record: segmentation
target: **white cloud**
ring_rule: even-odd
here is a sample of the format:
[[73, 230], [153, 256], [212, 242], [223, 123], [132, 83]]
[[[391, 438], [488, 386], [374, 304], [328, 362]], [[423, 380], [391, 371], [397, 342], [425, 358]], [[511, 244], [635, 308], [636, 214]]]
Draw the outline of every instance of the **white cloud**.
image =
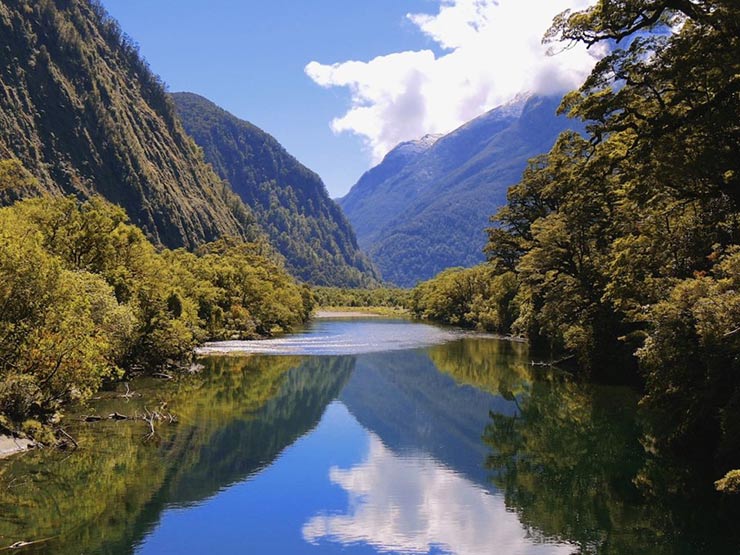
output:
[[330, 469], [330, 480], [349, 493], [349, 509], [347, 514], [317, 515], [304, 524], [302, 532], [304, 539], [311, 543], [326, 540], [346, 544], [363, 543], [373, 546], [378, 552], [393, 553], [425, 554], [436, 548], [458, 555], [475, 555], [494, 552], [528, 555], [564, 555], [572, 552], [573, 545], [536, 542], [536, 531], [525, 529], [513, 512], [508, 511], [501, 496], [494, 496], [427, 456], [397, 455], [385, 447], [377, 436], [371, 434], [367, 461], [347, 470], [336, 468]]
[[540, 42], [555, 15], [568, 8], [576, 10], [586, 8], [592, 0], [442, 0], [438, 14], [408, 14], [408, 19], [446, 51], [438, 56], [430, 50], [400, 52], [377, 57], [369, 61], [349, 61], [328, 65], [313, 61], [305, 67], [306, 74], [322, 87], [349, 87], [352, 98], [351, 105], [345, 114], [333, 120], [331, 126], [335, 133], [350, 132], [364, 137], [376, 163], [400, 141], [418, 138], [429, 133], [447, 133], [467, 121], [511, 99], [519, 93], [528, 91], [543, 94], [561, 93], [578, 86], [590, 71], [597, 59], [583, 47], [570, 48], [554, 56], [547, 56], [547, 47]]

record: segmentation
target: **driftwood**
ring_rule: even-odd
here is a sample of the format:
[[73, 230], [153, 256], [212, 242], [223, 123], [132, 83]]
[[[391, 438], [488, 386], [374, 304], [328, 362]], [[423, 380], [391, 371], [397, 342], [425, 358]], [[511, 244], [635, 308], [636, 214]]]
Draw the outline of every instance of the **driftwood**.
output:
[[[84, 416], [82, 420], [89, 423], [98, 422], [105, 420], [111, 420], [115, 421], [130, 420], [134, 421], [138, 420], [148, 422], [151, 428], [152, 423], [162, 421], [168, 423], [177, 423], [178, 418], [169, 411], [165, 412], [168, 403], [163, 402], [158, 410], [151, 411], [146, 407], [144, 407], [144, 414], [137, 413], [132, 416], [114, 412], [105, 417], [97, 415]], [[66, 432], [59, 430], [66, 435]]]
[[201, 371], [205, 369], [205, 366], [201, 364], [195, 363], [194, 363], [184, 370], [189, 374], [197, 374], [201, 372]]
[[98, 415], [94, 415], [84, 416], [82, 419], [83, 421], [88, 423], [99, 422], [105, 420], [122, 420], [135, 419], [117, 412], [114, 412], [105, 417]]
[[126, 382], [125, 385], [126, 389], [125, 393], [119, 395], [120, 398], [130, 399], [134, 397], [141, 397], [141, 394], [137, 392], [133, 391], [131, 391], [128, 382]]
[[545, 362], [539, 362], [531, 361], [531, 366], [544, 366], [551, 367], [556, 366], [563, 363], [571, 360], [575, 358], [575, 355], [570, 355], [555, 361]]
[[[144, 441], [148, 441], [156, 437], [156, 427], [158, 423], [175, 424], [178, 422], [177, 417], [167, 410], [168, 403], [165, 401], [161, 401], [158, 409], [151, 411], [145, 405], [143, 415], [137, 412], [133, 415], [128, 415], [117, 412], [110, 413], [106, 417], [99, 415], [90, 415], [82, 417], [82, 421], [90, 423], [106, 420], [111, 421], [140, 421], [144, 422], [148, 425], [149, 431], [144, 437]], [[126, 388], [126, 393], [120, 395], [120, 397], [130, 398], [138, 394], [131, 391], [127, 383]]]
[[167, 403], [163, 402], [160, 407], [160, 411], [150, 411], [144, 406], [144, 413], [140, 418], [148, 424], [150, 428], [150, 433], [145, 436], [143, 440], [147, 441], [156, 437], [156, 433], [155, 422], [166, 422], [170, 424], [177, 423], [177, 417], [168, 412], [166, 413], [163, 412], [167, 405]]
[[79, 447], [79, 446], [76, 440], [68, 433], [62, 428], [58, 428], [57, 431], [73, 444], [75, 450]]
[[55, 538], [56, 536], [52, 537], [31, 541], [18, 541], [8, 546], [0, 548], [0, 551], [5, 551], [16, 550], [41, 543], [43, 543]]

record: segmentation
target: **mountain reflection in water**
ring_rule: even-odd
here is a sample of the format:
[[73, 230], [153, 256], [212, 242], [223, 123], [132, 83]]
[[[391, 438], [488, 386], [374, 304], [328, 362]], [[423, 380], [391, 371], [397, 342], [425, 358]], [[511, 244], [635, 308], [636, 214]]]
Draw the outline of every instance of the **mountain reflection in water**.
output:
[[156, 438], [145, 440], [143, 424], [130, 422], [85, 424], [70, 416], [68, 430], [77, 436], [81, 449], [70, 453], [40, 451], [0, 463], [0, 545], [41, 539], [22, 553], [325, 553], [455, 553], [459, 554], [640, 553], [736, 553], [737, 534], [729, 524], [736, 515], [707, 492], [678, 492], [660, 487], [670, 462], [644, 453], [635, 393], [625, 389], [579, 385], [556, 373], [533, 371], [525, 345], [488, 338], [450, 337], [448, 331], [408, 322], [327, 320], [303, 333], [301, 341], [321, 353], [340, 335], [348, 346], [375, 344], [378, 337], [397, 337], [391, 351], [344, 355], [298, 356], [229, 356], [204, 358], [204, 372], [166, 385], [140, 381], [130, 385], [144, 397], [131, 399], [110, 395], [84, 410], [84, 414], [131, 413], [162, 401], [179, 417], [178, 425], [160, 425]]

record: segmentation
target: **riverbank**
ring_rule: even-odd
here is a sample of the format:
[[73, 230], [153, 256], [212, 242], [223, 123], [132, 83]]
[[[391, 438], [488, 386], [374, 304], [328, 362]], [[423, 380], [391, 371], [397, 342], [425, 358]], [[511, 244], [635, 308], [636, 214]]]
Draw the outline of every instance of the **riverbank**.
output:
[[322, 306], [312, 314], [312, 318], [318, 319], [329, 318], [368, 318], [383, 317], [404, 318], [409, 319], [413, 316], [407, 309], [399, 307], [376, 306], [364, 307], [340, 306]]

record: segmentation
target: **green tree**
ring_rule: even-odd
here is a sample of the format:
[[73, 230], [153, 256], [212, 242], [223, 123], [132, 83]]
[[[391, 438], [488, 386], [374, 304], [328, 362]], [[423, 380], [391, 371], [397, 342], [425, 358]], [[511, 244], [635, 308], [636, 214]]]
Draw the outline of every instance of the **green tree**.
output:
[[519, 183], [509, 191], [508, 204], [495, 216], [497, 227], [490, 229], [487, 251], [495, 272], [514, 271], [519, 282], [519, 316], [511, 328], [553, 348], [577, 354], [580, 368], [598, 377], [629, 379], [639, 361], [646, 388], [644, 403], [655, 415], [650, 443], [688, 453], [706, 452], [720, 474], [740, 464], [739, 431], [735, 425], [740, 387], [737, 378], [738, 328], [735, 248], [740, 238], [740, 186], [738, 182], [740, 131], [740, 5], [733, 1], [601, 0], [582, 12], [559, 14], [544, 39], [554, 44], [581, 42], [588, 46], [609, 48], [580, 89], [565, 96], [560, 110], [585, 121], [586, 137], [564, 133], [549, 153], [532, 161]]
[[82, 203], [73, 197], [43, 197], [19, 202], [0, 211], [0, 414], [2, 426], [16, 429], [23, 424], [37, 430], [36, 420], [45, 421], [66, 402], [87, 399], [107, 380], [114, 379], [131, 369], [155, 370], [164, 366], [176, 366], [192, 356], [194, 346], [207, 339], [264, 336], [289, 330], [307, 319], [314, 305], [309, 289], [294, 282], [266, 243], [246, 243], [237, 239], [222, 240], [203, 247], [198, 253], [157, 249], [128, 219], [121, 209], [96, 196]]
[[411, 310], [418, 317], [460, 326], [504, 333], [508, 332], [512, 323], [517, 317], [519, 308], [515, 298], [517, 293], [518, 284], [515, 275], [511, 272], [496, 274], [487, 266], [481, 265], [469, 269], [453, 268], [444, 271], [434, 278], [420, 284], [411, 293]]
[[126, 307], [118, 304], [109, 285], [99, 275], [65, 269], [59, 260], [44, 250], [41, 234], [8, 209], [3, 209], [0, 223], [0, 413], [14, 422], [22, 422], [29, 418], [44, 419], [66, 401], [86, 398], [99, 388], [103, 380], [116, 376], [120, 372], [117, 364], [131, 339], [135, 322], [132, 312]]

